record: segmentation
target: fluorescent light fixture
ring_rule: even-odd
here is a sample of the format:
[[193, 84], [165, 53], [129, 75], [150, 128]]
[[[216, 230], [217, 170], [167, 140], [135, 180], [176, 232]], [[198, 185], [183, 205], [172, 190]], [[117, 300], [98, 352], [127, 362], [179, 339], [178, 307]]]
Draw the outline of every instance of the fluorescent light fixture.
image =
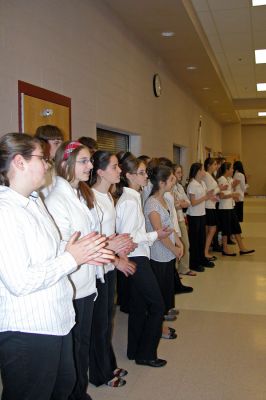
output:
[[257, 91], [266, 91], [266, 83], [257, 83]]
[[160, 34], [164, 37], [171, 37], [175, 35], [175, 33], [171, 31], [166, 31], [164, 32], [163, 32]]
[[255, 60], [256, 64], [266, 63], [266, 49], [261, 49], [259, 50], [255, 50]]
[[264, 0], [252, 0], [252, 4], [253, 6], [257, 6], [266, 5], [266, 1]]
[[262, 116], [260, 117], [266, 116], [266, 111], [262, 111], [264, 112], [258, 112], [258, 116]]
[[198, 68], [195, 66], [187, 66], [186, 69], [189, 70], [195, 70]]

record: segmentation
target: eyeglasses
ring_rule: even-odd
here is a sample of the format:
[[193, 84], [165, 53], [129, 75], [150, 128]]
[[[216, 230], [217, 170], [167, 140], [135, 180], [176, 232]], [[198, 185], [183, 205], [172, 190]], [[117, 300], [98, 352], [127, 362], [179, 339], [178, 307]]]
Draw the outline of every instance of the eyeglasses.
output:
[[88, 158], [83, 158], [85, 159], [76, 160], [76, 163], [79, 163], [83, 165], [87, 165], [93, 162], [92, 161], [92, 160]]
[[47, 163], [48, 161], [49, 163], [49, 158], [46, 157], [42, 155], [32, 155], [34, 154], [30, 155], [30, 157], [37, 157], [41, 160]]
[[133, 174], [144, 176], [148, 176], [147, 172], [145, 171], [138, 171], [140, 172], [136, 172]]

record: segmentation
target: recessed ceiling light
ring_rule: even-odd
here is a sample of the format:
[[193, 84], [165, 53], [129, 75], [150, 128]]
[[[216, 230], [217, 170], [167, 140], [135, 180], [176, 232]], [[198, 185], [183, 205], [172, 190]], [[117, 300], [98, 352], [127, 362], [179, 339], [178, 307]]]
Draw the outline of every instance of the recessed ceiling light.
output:
[[257, 83], [257, 91], [266, 91], [266, 83]]
[[164, 32], [163, 32], [160, 34], [164, 37], [171, 37], [175, 35], [175, 33], [171, 31], [166, 31]]
[[208, 87], [204, 87], [201, 89], [206, 90], [210, 90], [210, 88]]
[[255, 50], [255, 60], [256, 64], [265, 63], [266, 63], [266, 49], [261, 49], [259, 50]]
[[266, 116], [266, 111], [262, 111], [264, 112], [258, 112], [258, 116]]
[[195, 70], [198, 68], [195, 66], [187, 66], [186, 69], [189, 70]]
[[252, 4], [253, 6], [257, 6], [266, 5], [266, 1], [264, 0], [252, 0]]

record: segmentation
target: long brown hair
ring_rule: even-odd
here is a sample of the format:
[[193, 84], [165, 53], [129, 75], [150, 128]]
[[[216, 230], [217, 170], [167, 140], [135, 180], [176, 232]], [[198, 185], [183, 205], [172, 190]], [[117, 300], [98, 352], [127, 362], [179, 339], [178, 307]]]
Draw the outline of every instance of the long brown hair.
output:
[[[66, 147], [71, 143], [71, 141], [67, 141], [62, 143], [59, 147], [56, 152], [55, 159], [55, 170], [57, 175], [63, 178], [69, 182], [72, 182], [75, 178], [75, 168], [77, 156], [82, 149], [86, 149], [87, 146], [81, 145], [73, 150], [72, 152], [68, 154], [68, 158], [64, 160], [64, 155]], [[78, 186], [78, 197], [82, 196], [85, 200], [89, 209], [92, 209], [94, 206], [94, 196], [92, 191], [86, 182], [79, 181]]]
[[119, 166], [121, 170], [120, 181], [120, 182], [116, 184], [115, 198], [116, 197], [117, 198], [121, 196], [123, 192], [123, 188], [125, 187], [129, 187], [129, 183], [126, 174], [129, 173], [131, 174], [136, 173], [141, 163], [145, 165], [144, 161], [141, 160], [137, 158], [134, 155], [130, 154], [127, 158], [121, 157], [121, 161], [119, 158], [119, 154], [117, 154], [117, 157], [119, 162]]

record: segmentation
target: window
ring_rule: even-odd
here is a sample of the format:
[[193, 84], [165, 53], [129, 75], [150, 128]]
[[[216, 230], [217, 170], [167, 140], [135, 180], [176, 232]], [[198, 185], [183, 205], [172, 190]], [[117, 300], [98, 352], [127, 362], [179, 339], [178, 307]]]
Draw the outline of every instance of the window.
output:
[[129, 137], [128, 135], [119, 133], [104, 129], [100, 128], [97, 128], [97, 141], [99, 148], [99, 150], [105, 150], [115, 154], [121, 151], [129, 151]]

